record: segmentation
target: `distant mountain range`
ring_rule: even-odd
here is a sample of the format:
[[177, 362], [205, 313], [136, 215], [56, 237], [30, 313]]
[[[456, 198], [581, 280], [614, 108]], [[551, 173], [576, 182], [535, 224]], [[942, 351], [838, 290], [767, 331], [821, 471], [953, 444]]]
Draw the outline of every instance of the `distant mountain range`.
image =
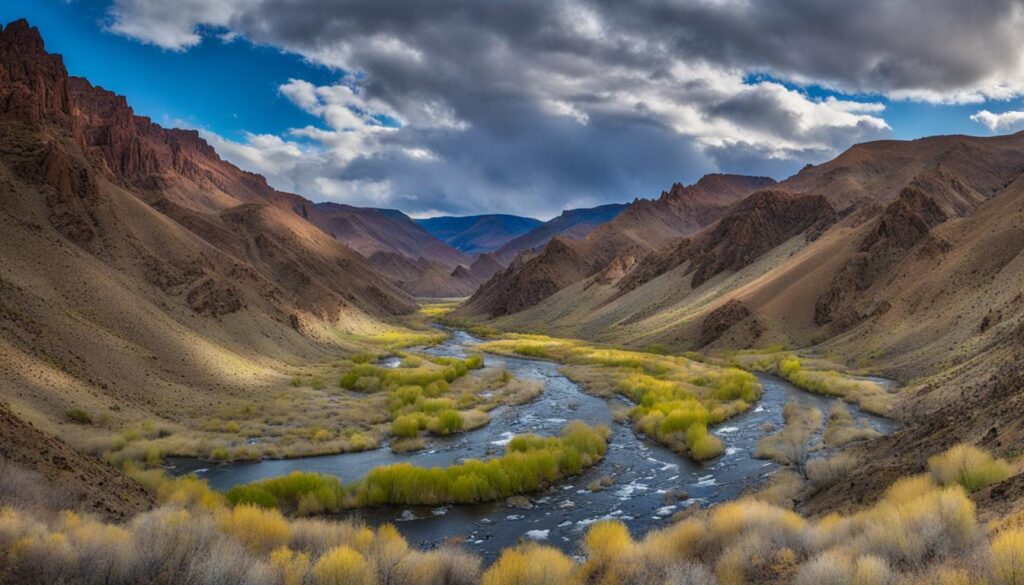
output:
[[495, 251], [510, 241], [526, 233], [543, 224], [540, 220], [512, 215], [493, 214], [457, 217], [453, 216], [442, 216], [417, 220], [418, 224], [435, 237], [462, 252], [468, 254], [477, 254]]
[[598, 207], [567, 210], [558, 216], [544, 223], [532, 230], [506, 243], [496, 251], [497, 256], [505, 262], [509, 262], [521, 252], [532, 250], [544, 245], [557, 235], [571, 239], [583, 239], [596, 227], [611, 221], [627, 208], [629, 204], [607, 204]]

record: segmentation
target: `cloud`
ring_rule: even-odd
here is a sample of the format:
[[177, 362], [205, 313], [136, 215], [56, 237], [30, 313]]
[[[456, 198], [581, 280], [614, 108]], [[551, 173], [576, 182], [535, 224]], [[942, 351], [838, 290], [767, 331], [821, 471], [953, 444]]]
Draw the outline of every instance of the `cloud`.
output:
[[1019, 3], [980, 0], [963, 9], [958, 3], [863, 1], [855, 9], [837, 0], [774, 3], [731, 0], [639, 1], [522, 0], [515, 2], [471, 2], [464, 0], [396, 0], [383, 6], [376, 0], [231, 0], [175, 3], [172, 10], [164, 0], [116, 0], [110, 12], [112, 31], [167, 48], [186, 51], [208, 35], [230, 34], [297, 54], [339, 72], [337, 83], [318, 85], [296, 78], [282, 84], [279, 91], [293, 105], [317, 117], [317, 124], [288, 131], [264, 155], [251, 134], [215, 144], [228, 160], [267, 175], [273, 184], [313, 197], [395, 206], [417, 214], [436, 209], [460, 214], [484, 210], [552, 215], [564, 208], [652, 195], [675, 180], [692, 180], [709, 171], [791, 173], [807, 163], [824, 161], [853, 143], [891, 135], [879, 98], [814, 97], [800, 88], [813, 84], [852, 93], [938, 101], [961, 101], [1020, 92]]
[[984, 125], [994, 132], [998, 131], [1024, 127], [1024, 111], [1009, 111], [997, 114], [986, 110], [981, 110], [970, 116], [970, 120]]

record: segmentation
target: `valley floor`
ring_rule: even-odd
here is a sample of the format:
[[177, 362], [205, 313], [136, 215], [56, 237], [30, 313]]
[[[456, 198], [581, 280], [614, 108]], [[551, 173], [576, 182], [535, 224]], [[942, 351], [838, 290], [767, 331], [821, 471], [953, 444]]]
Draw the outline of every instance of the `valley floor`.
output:
[[[508, 334], [480, 341], [460, 332], [443, 343], [444, 351], [403, 348], [441, 342], [451, 333], [430, 329], [406, 329], [344, 340], [354, 349], [343, 358], [293, 368], [276, 379], [273, 401], [253, 401], [251, 410], [207, 413], [178, 432], [155, 428], [123, 429], [106, 458], [141, 483], [158, 505], [122, 524], [108, 524], [29, 494], [47, 489], [47, 478], [11, 466], [0, 488], [5, 504], [0, 511], [0, 582], [159, 583], [194, 580], [257, 583], [552, 583], [790, 583], [968, 583], [1007, 584], [1024, 577], [1023, 521], [1012, 513], [981, 524], [970, 496], [1019, 473], [1022, 462], [998, 460], [969, 447], [929, 462], [929, 473], [897, 482], [876, 502], [844, 516], [806, 518], [793, 511], [861, 463], [857, 446], [894, 427], [860, 411], [890, 413], [897, 390], [883, 380], [838, 373], [829, 361], [773, 350], [687, 357], [615, 348], [544, 336]], [[217, 478], [246, 463], [223, 465], [224, 461], [376, 449], [384, 442], [398, 458], [426, 453], [428, 465], [452, 466], [463, 457], [448, 437], [468, 432], [466, 445], [479, 444], [475, 429], [495, 425], [486, 435], [500, 438], [522, 430], [554, 435], [567, 418], [588, 418], [586, 400], [593, 400], [615, 430], [609, 438], [609, 460], [575, 481], [551, 475], [536, 495], [487, 508], [505, 518], [500, 532], [482, 526], [479, 507], [414, 508], [375, 508], [344, 514], [352, 519], [304, 519], [291, 516], [336, 512], [359, 503], [368, 485], [349, 463], [343, 472], [351, 486], [317, 475], [297, 476], [262, 496], [229, 494], [228, 499], [192, 476], [172, 479], [152, 467], [182, 439], [221, 449], [190, 452], [213, 461]], [[417, 551], [401, 534], [419, 534], [431, 522], [459, 527], [459, 534], [502, 534], [482, 559], [451, 538], [432, 551]], [[544, 402], [535, 398], [556, 378], [585, 389], [591, 397]], [[517, 522], [535, 523], [553, 513], [569, 518], [574, 530], [530, 529], [525, 543], [516, 545]], [[668, 488], [681, 481], [680, 465], [697, 478], [704, 468], [715, 480], [691, 493]], [[652, 478], [632, 473], [641, 452], [654, 464]], [[634, 512], [601, 515], [596, 508], [613, 508], [622, 495]], [[415, 326], [444, 314], [446, 307], [428, 306]], [[535, 382], [517, 364], [547, 364]], [[477, 455], [483, 458], [497, 454], [507, 437]], [[293, 459], [292, 469], [331, 457]], [[572, 496], [558, 499], [563, 485], [580, 485]], [[425, 494], [426, 484], [410, 485], [402, 493]], [[736, 442], [742, 435], [746, 459], [737, 459]], [[732, 477], [743, 468], [750, 470], [753, 482]], [[524, 417], [531, 404], [548, 418]], [[656, 452], [645, 436], [667, 448]], [[773, 384], [795, 388], [780, 395]]]

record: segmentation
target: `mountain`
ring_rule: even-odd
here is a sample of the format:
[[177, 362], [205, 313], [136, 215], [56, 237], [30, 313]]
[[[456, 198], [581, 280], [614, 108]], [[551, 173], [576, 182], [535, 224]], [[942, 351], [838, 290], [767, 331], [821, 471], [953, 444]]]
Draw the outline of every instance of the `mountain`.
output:
[[[680, 349], [756, 347], [777, 344], [794, 347], [815, 346], [856, 363], [867, 360], [902, 380], [935, 373], [936, 364], [966, 363], [977, 358], [979, 349], [995, 343], [994, 333], [1011, 331], [1024, 311], [1021, 283], [1024, 211], [1024, 133], [990, 138], [946, 136], [903, 142], [885, 141], [856, 145], [829, 163], [806, 168], [793, 177], [732, 204], [720, 219], [691, 234], [677, 237], [648, 252], [634, 246], [635, 257], [619, 256], [600, 271], [574, 266], [571, 274], [591, 273], [552, 294], [539, 294], [526, 303], [497, 304], [476, 296], [459, 311], [501, 316], [497, 323], [515, 328], [526, 325], [560, 335], [642, 345], [657, 343]], [[635, 233], [643, 233], [644, 218], [632, 220]], [[487, 283], [480, 292], [501, 288]]]
[[505, 267], [494, 254], [481, 254], [473, 261], [468, 269], [461, 264], [453, 268], [420, 257], [416, 261], [396, 252], [377, 252], [369, 257], [369, 262], [382, 273], [387, 275], [404, 290], [417, 297], [428, 298], [457, 298], [469, 296], [483, 283]]
[[455, 314], [463, 316], [482, 315], [497, 317], [521, 311], [576, 283], [607, 269], [627, 270], [639, 258], [653, 251], [673, 238], [691, 233], [713, 222], [724, 214], [730, 205], [752, 192], [775, 184], [771, 178], [732, 175], [708, 175], [693, 185], [687, 186], [676, 184], [656, 200], [638, 199], [616, 214], [612, 220], [595, 228], [581, 241], [562, 237], [552, 239], [538, 254], [523, 253], [505, 270], [483, 285]]
[[328, 202], [315, 204], [316, 213], [311, 221], [365, 257], [369, 257], [378, 252], [396, 252], [412, 259], [422, 258], [452, 268], [461, 264], [468, 265], [471, 261], [470, 257], [433, 236], [418, 223], [400, 211], [394, 210], [356, 207], [342, 204]]
[[544, 245], [553, 238], [560, 235], [572, 239], [583, 239], [596, 227], [612, 220], [628, 205], [624, 204], [609, 204], [597, 207], [568, 210], [562, 212], [559, 216], [536, 227], [527, 233], [509, 241], [497, 250], [497, 256], [508, 262], [521, 252], [532, 250]]
[[301, 196], [272, 190], [263, 178], [226, 163], [195, 131], [164, 128], [134, 113], [124, 98], [68, 75], [60, 56], [47, 53], [37, 29], [17, 20], [0, 31], [0, 258], [0, 393], [13, 414], [44, 432], [84, 443], [101, 430], [69, 420], [69, 411], [88, 410], [111, 430], [146, 420], [172, 429], [197, 420], [196, 412], [216, 412], [276, 392], [253, 381], [272, 379], [300, 361], [330, 359], [344, 334], [377, 332], [396, 316], [415, 311], [414, 301], [357, 253], [308, 220], [303, 212], [317, 207]]
[[[775, 346], [795, 348], [808, 355], [825, 355], [852, 368], [866, 367], [906, 384], [891, 412], [905, 425], [898, 432], [856, 445], [849, 454], [862, 464], [800, 505], [805, 512], [822, 514], [875, 502], [897, 478], [921, 472], [929, 457], [959, 443], [975, 444], [999, 454], [1013, 454], [1024, 439], [1019, 420], [1024, 380], [1024, 134], [993, 137], [942, 136], [910, 141], [883, 141], [856, 145], [828, 163], [808, 167], [793, 177], [734, 201], [719, 219], [690, 234], [670, 238], [649, 252], [634, 246], [635, 256], [618, 255], [595, 271], [591, 257], [567, 241], [530, 259], [522, 257], [484, 286], [456, 314], [486, 320], [498, 327], [639, 347], [657, 344], [672, 350], [728, 351]], [[1009, 511], [1008, 499], [1024, 496], [1024, 479], [1019, 476], [975, 495], [979, 504]], [[644, 232], [645, 217], [632, 222], [634, 234]], [[651, 213], [652, 231], [664, 223]], [[547, 252], [554, 258], [531, 265]], [[555, 275], [547, 274], [548, 267], [564, 267]]]
[[417, 222], [433, 236], [466, 254], [472, 255], [495, 251], [510, 241], [540, 226], [542, 222], [536, 219], [511, 215], [492, 214], [460, 217], [444, 216], [417, 220]]

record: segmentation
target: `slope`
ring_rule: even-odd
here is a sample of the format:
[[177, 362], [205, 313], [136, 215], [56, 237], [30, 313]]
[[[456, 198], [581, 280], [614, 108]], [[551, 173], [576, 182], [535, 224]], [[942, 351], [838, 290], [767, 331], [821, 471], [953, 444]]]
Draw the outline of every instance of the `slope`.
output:
[[[506, 269], [481, 287], [454, 315], [463, 317], [481, 316], [497, 317], [520, 311], [545, 299], [568, 286], [611, 266], [618, 270], [626, 270], [639, 258], [649, 253], [672, 239], [695, 231], [717, 219], [734, 203], [751, 192], [774, 183], [771, 179], [730, 175], [708, 175], [690, 187], [676, 184], [656, 200], [636, 200], [611, 221], [596, 228], [583, 240], [578, 241], [562, 238], [551, 240], [543, 251], [531, 258], [522, 255]], [[546, 249], [554, 246], [550, 254]]]
[[[338, 354], [343, 334], [378, 331], [392, 317], [416, 310], [412, 300], [355, 253], [295, 212], [309, 201], [270, 189], [262, 178], [225, 163], [194, 131], [165, 129], [133, 113], [121, 97], [68, 76], [60, 56], [47, 54], [37, 30], [18, 20], [0, 32], [0, 262], [0, 392], [17, 416], [78, 446], [139, 421], [166, 424], [169, 433], [206, 413], [258, 403], [278, 392], [266, 383], [283, 377], [288, 365]], [[95, 424], [81, 424], [65, 415], [76, 408], [91, 413]]]
[[544, 245], [553, 238], [559, 236], [572, 239], [583, 239], [596, 227], [612, 220], [628, 205], [625, 204], [610, 204], [591, 208], [585, 208], [566, 210], [556, 217], [537, 226], [528, 232], [508, 242], [497, 250], [498, 257], [510, 262], [519, 253], [536, 249]]

